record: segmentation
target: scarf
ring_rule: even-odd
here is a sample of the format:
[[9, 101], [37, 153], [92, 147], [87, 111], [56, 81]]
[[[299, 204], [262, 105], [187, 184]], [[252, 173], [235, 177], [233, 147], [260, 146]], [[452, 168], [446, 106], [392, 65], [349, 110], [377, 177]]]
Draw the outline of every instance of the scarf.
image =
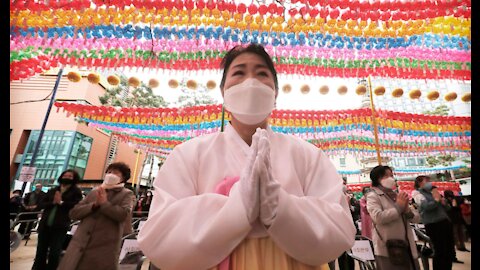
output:
[[103, 183], [101, 186], [106, 189], [122, 188], [123, 188], [125, 184], [123, 183], [112, 185], [110, 185]]

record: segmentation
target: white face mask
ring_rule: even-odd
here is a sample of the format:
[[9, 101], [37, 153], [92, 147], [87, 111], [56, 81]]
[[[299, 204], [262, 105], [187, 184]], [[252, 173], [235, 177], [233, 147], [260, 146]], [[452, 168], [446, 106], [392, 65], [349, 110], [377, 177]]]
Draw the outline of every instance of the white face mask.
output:
[[392, 189], [392, 190], [396, 188], [396, 183], [394, 178], [390, 177], [386, 178], [385, 178], [381, 180], [381, 185], [386, 188]]
[[254, 125], [260, 123], [270, 115], [274, 107], [275, 99], [275, 91], [268, 86], [253, 78], [249, 78], [244, 81], [225, 90], [224, 95], [224, 104], [226, 109], [231, 112], [236, 119], [245, 124], [250, 125]]
[[106, 174], [104, 178], [103, 184], [108, 185], [116, 185], [116, 184], [120, 183], [121, 180], [120, 177], [114, 174], [108, 173], [110, 174]]

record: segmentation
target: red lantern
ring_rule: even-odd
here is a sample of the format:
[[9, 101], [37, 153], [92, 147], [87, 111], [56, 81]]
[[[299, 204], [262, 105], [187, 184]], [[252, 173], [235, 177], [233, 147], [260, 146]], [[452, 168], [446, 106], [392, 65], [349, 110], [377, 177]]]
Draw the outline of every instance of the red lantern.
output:
[[245, 4], [241, 3], [237, 6], [237, 11], [242, 14], [243, 14], [246, 12], [246, 8], [247, 9]]
[[249, 14], [254, 15], [257, 11], [257, 6], [253, 5], [255, 4], [250, 4], [252, 5], [249, 5], [248, 10]]
[[267, 13], [268, 9], [266, 5], [260, 5], [258, 9], [258, 11], [261, 15], [265, 15]]
[[330, 13], [330, 18], [334, 19], [339, 17], [340, 12], [339, 11], [338, 9], [333, 9]]

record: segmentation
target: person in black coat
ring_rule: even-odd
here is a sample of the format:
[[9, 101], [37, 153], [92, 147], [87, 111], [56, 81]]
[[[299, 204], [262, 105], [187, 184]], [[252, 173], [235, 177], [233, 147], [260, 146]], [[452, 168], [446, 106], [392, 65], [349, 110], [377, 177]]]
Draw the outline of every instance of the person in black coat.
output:
[[[10, 210], [10, 214], [17, 214], [20, 212], [22, 205], [22, 203], [21, 190], [14, 190], [10, 198], [9, 208]], [[10, 220], [14, 220], [15, 218], [15, 216], [14, 215], [10, 215]]]
[[[42, 184], [38, 183], [35, 186], [35, 190], [26, 194], [23, 200], [21, 212], [38, 212], [42, 210], [40, 203], [45, 197], [46, 193], [42, 191]], [[30, 233], [32, 229], [36, 226], [36, 222], [32, 222], [26, 223], [27, 222], [22, 222], [19, 227], [18, 232], [23, 235], [23, 239], [29, 239]], [[24, 214], [19, 217], [19, 220], [31, 220], [37, 218], [37, 214]]]
[[[32, 269], [39, 270], [49, 269], [53, 270], [57, 268], [63, 244], [71, 222], [69, 216], [69, 212], [76, 204], [82, 200], [82, 192], [76, 185], [80, 178], [79, 173], [72, 169], [63, 172], [58, 179], [59, 186], [50, 189], [41, 203], [44, 210], [38, 229], [38, 240], [36, 254]], [[47, 253], [48, 255], [48, 265], [47, 262]]]

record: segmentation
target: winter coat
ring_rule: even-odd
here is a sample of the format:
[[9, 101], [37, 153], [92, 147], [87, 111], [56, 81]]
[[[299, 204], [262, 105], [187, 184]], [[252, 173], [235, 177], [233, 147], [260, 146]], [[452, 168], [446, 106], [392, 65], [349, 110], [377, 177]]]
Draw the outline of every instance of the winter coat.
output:
[[[372, 230], [372, 235], [374, 246], [375, 255], [388, 257], [388, 253], [386, 245], [386, 241], [389, 239], [401, 239], [405, 240], [405, 229], [407, 229], [408, 242], [409, 242], [413, 258], [418, 258], [417, 247], [414, 239], [413, 230], [409, 224], [411, 222], [409, 221], [416, 222], [421, 218], [416, 213], [402, 215], [396, 204], [381, 190], [375, 187], [373, 187], [371, 192], [367, 193], [367, 209], [372, 220], [374, 226]], [[403, 217], [405, 222], [401, 221]], [[380, 233], [381, 239], [379, 236]]]
[[91, 270], [92, 268], [104, 270], [114, 270], [118, 269], [119, 257], [122, 235], [128, 218], [131, 214], [133, 203], [133, 192], [125, 188], [106, 189], [108, 201], [97, 208], [93, 208], [97, 195], [97, 190], [93, 190], [78, 204], [70, 211], [70, 217], [75, 220], [81, 220], [76, 232], [71, 240], [64, 256], [59, 265], [58, 270], [79, 270], [86, 269]]
[[51, 227], [57, 229], [68, 230], [71, 220], [69, 216], [69, 212], [75, 205], [81, 201], [82, 197], [81, 191], [76, 185], [72, 185], [61, 194], [63, 203], [59, 205], [54, 204], [53, 202], [56, 191], [60, 191], [60, 186], [52, 187], [43, 198], [43, 200], [39, 202], [38, 206], [42, 209], [44, 209], [41, 220], [39, 226], [39, 231], [43, 230], [47, 224], [48, 218], [51, 214], [55, 206], [57, 207], [53, 223]]

